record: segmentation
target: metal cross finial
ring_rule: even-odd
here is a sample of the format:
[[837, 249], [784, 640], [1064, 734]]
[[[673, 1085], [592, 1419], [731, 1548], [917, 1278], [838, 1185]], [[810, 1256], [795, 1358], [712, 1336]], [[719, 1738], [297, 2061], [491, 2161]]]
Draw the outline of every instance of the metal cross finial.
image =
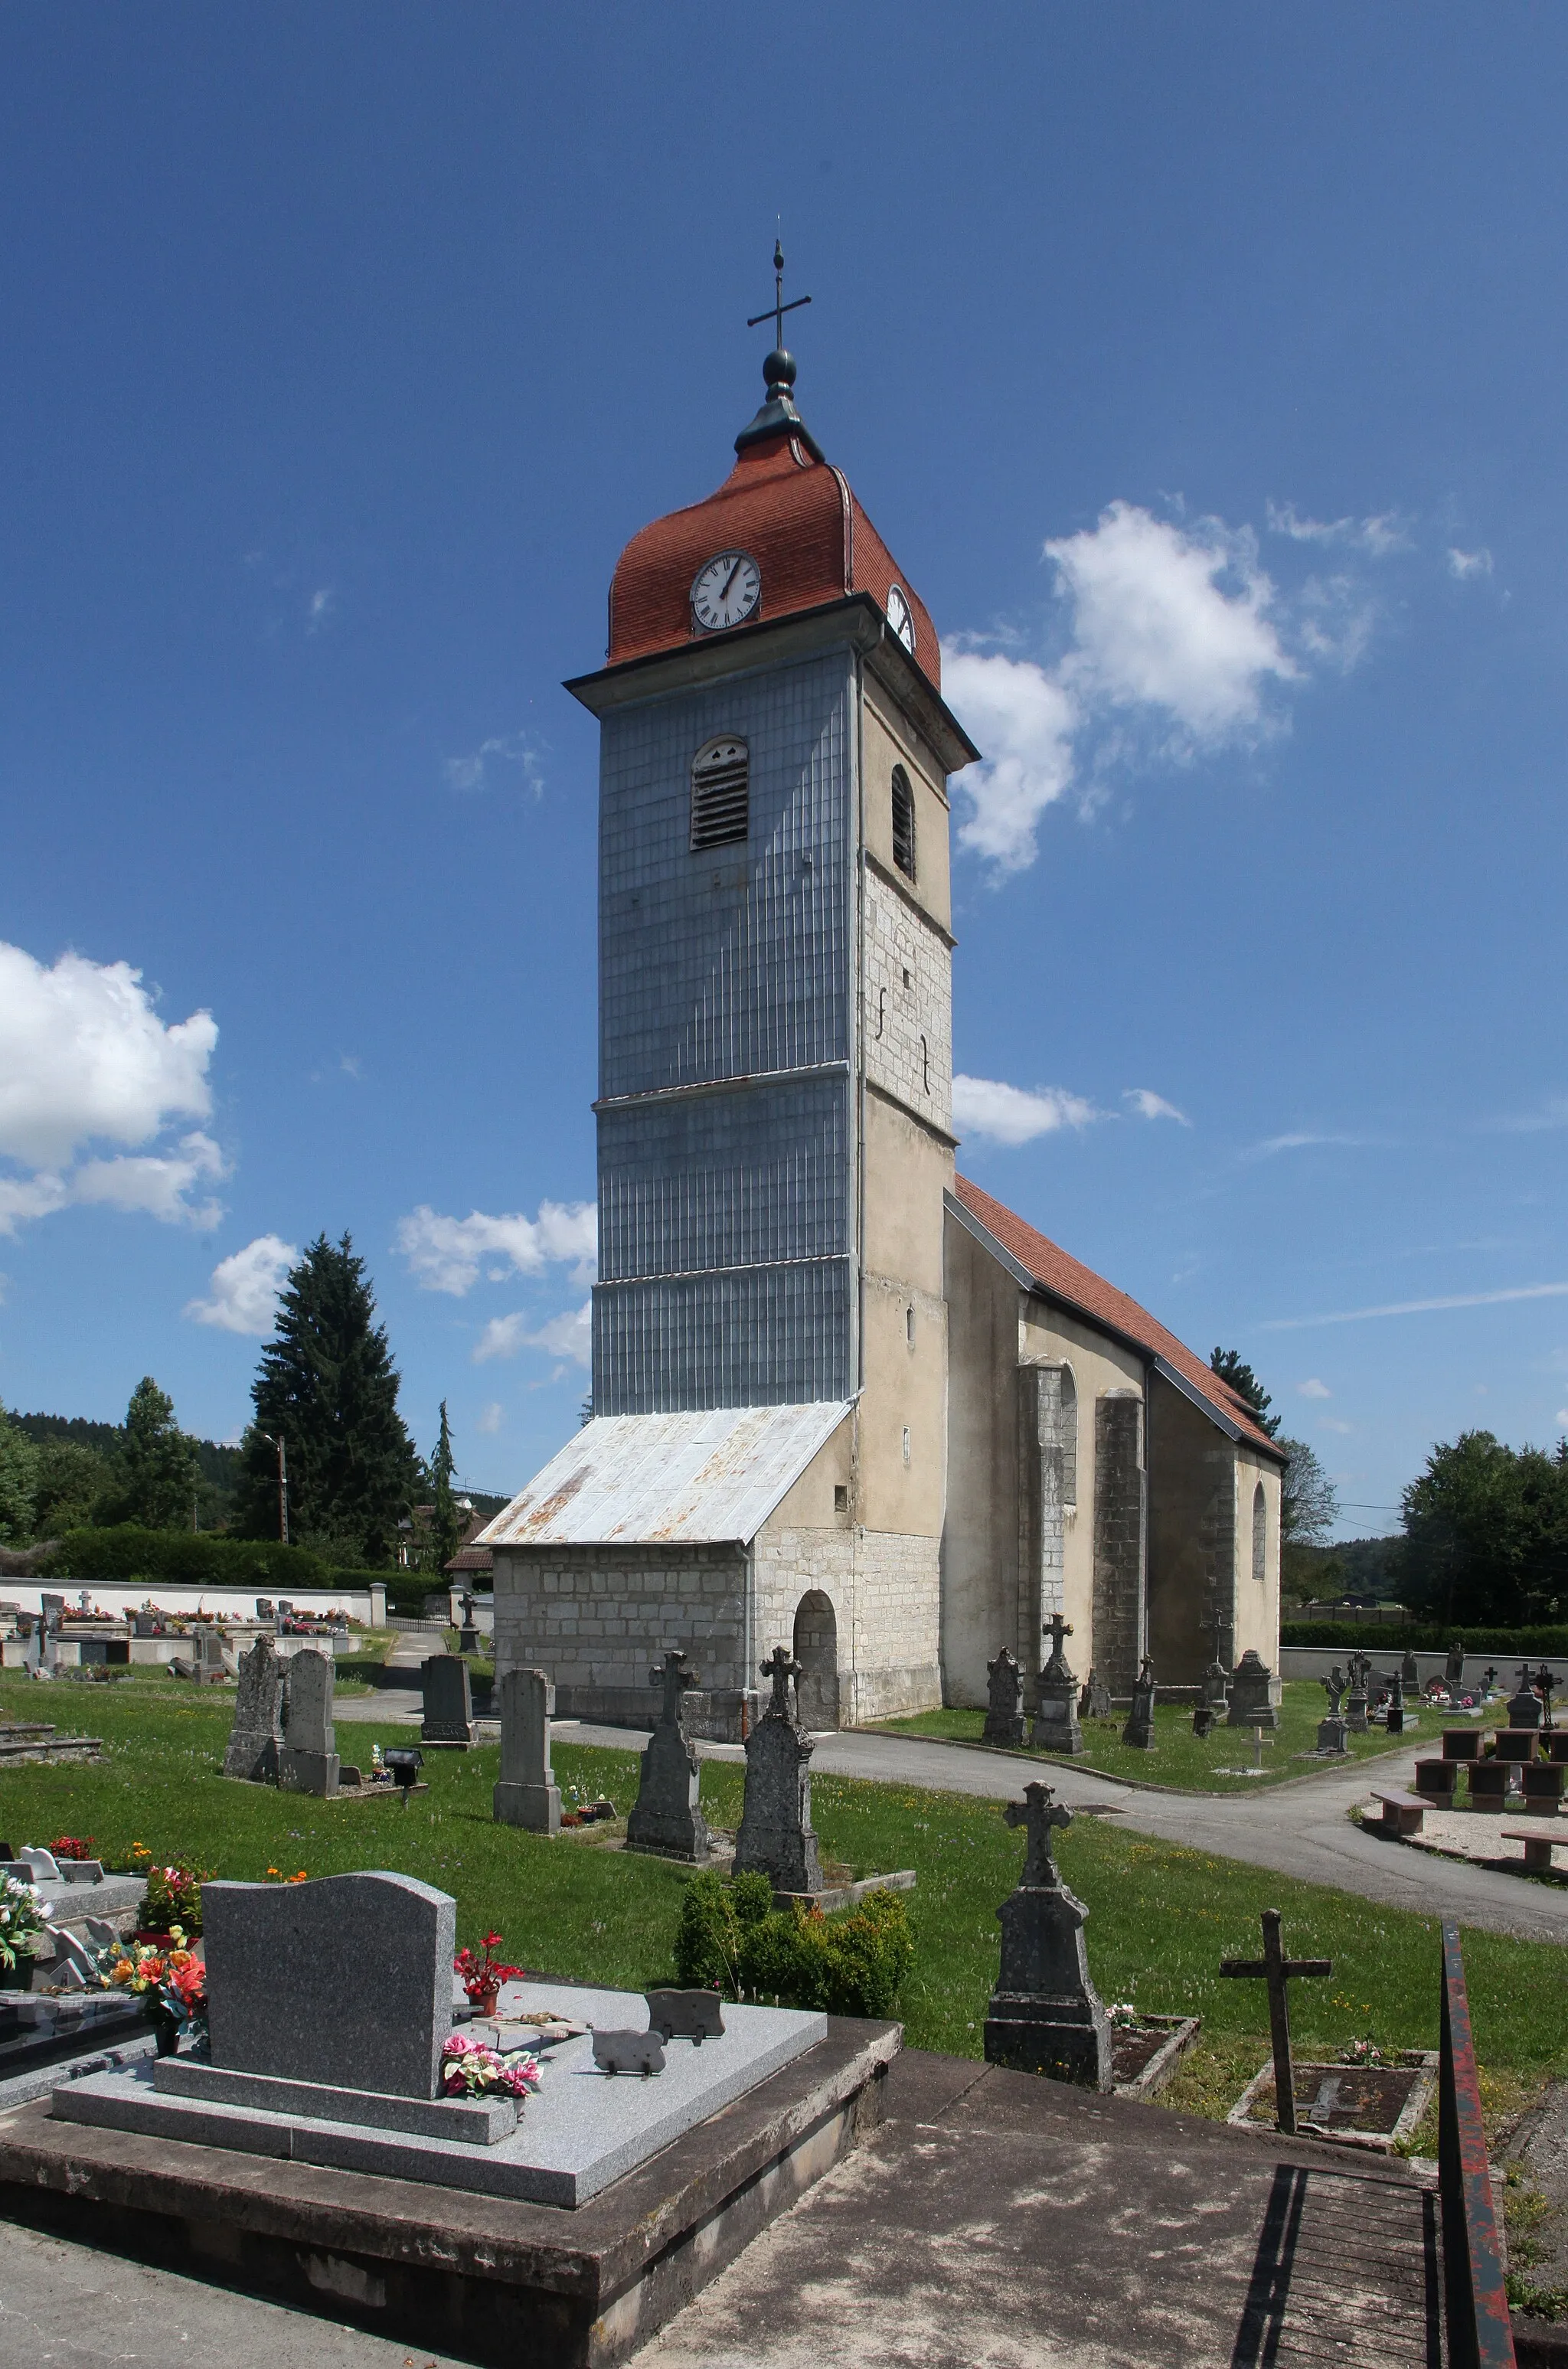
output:
[[1297, 2130], [1293, 2069], [1288, 2005], [1288, 1981], [1293, 1977], [1332, 1975], [1332, 1960], [1288, 1960], [1283, 1951], [1280, 1911], [1267, 1908], [1261, 1913], [1265, 1952], [1263, 1960], [1221, 1960], [1219, 1971], [1223, 1977], [1263, 1978], [1267, 1984], [1275, 2072], [1277, 2128], [1283, 2133], [1294, 2135]]
[[1054, 1800], [1049, 1785], [1033, 1781], [1024, 1788], [1024, 1802], [1009, 1803], [1003, 1810], [1004, 1822], [1011, 1827], [1026, 1826], [1028, 1842], [1021, 1883], [1025, 1886], [1054, 1889], [1060, 1882], [1051, 1849], [1051, 1827], [1070, 1825], [1073, 1814], [1066, 1805]]
[[775, 303], [761, 315], [749, 318], [747, 326], [755, 326], [772, 317], [775, 327], [775, 349], [783, 350], [783, 317], [785, 313], [810, 303], [812, 298], [807, 295], [784, 303], [782, 293], [784, 259], [781, 243], [776, 239], [773, 264], [775, 278]]

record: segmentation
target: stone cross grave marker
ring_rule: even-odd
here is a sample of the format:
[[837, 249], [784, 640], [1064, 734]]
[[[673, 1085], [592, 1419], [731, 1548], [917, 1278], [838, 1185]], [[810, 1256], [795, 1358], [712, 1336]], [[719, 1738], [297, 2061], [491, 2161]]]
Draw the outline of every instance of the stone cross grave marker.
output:
[[1337, 1663], [1332, 1666], [1329, 1676], [1321, 1681], [1329, 1698], [1327, 1716], [1319, 1724], [1316, 1749], [1321, 1753], [1344, 1754], [1346, 1750], [1346, 1725], [1341, 1711], [1341, 1705], [1346, 1685], [1345, 1674]]
[[1224, 1608], [1218, 1604], [1203, 1626], [1213, 1632], [1214, 1651], [1203, 1678], [1202, 1702], [1218, 1714], [1226, 1709], [1230, 1680], [1230, 1669], [1223, 1650], [1225, 1642], [1231, 1633], [1232, 1622]]
[[1156, 1699], [1156, 1689], [1151, 1659], [1145, 1655], [1134, 1688], [1130, 1713], [1123, 1731], [1122, 1743], [1135, 1748], [1150, 1749], [1154, 1747], [1153, 1716]]
[[801, 1667], [781, 1645], [760, 1668], [772, 1682], [772, 1700], [746, 1742], [747, 1765], [742, 1814], [734, 1860], [734, 1872], [758, 1871], [768, 1877], [777, 1894], [816, 1894], [824, 1889], [818, 1844], [810, 1821], [810, 1759], [814, 1746], [810, 1735], [800, 1729], [790, 1700], [790, 1682], [799, 1677]]
[[280, 1787], [283, 1790], [332, 1798], [338, 1793], [338, 1766], [333, 1721], [335, 1670], [332, 1654], [306, 1647], [291, 1657], [286, 1676], [283, 1734], [278, 1756]]
[[1018, 1745], [1024, 1742], [1023, 1678], [1021, 1665], [1005, 1646], [994, 1660], [988, 1663], [988, 1709], [981, 1740], [986, 1743], [1007, 1745]]
[[1032, 1739], [1035, 1746], [1070, 1755], [1079, 1755], [1085, 1749], [1078, 1714], [1077, 1681], [1065, 1658], [1064, 1639], [1074, 1632], [1059, 1611], [1044, 1625], [1042, 1633], [1051, 1639], [1051, 1651], [1037, 1681], [1037, 1706], [1034, 1720]]
[[252, 1782], [274, 1784], [279, 1782], [280, 1755], [283, 1740], [282, 1706], [285, 1676], [271, 1637], [264, 1635], [240, 1658], [235, 1715], [223, 1764], [224, 1776]]
[[452, 2030], [452, 1972], [455, 1945], [455, 1904], [451, 1896], [404, 1874], [379, 1871], [337, 1875], [293, 1885], [214, 1882], [202, 1887], [212, 2064], [245, 2072], [428, 2100], [436, 2096], [441, 2050]]
[[1277, 1729], [1279, 1722], [1279, 1685], [1254, 1648], [1248, 1648], [1232, 1674], [1228, 1725], [1233, 1727]]
[[555, 1836], [560, 1827], [560, 1797], [551, 1765], [550, 1722], [555, 1707], [555, 1687], [543, 1669], [516, 1668], [508, 1670], [498, 1682], [500, 1723], [501, 1775], [493, 1791], [493, 1819], [530, 1831]]
[[470, 1673], [462, 1658], [441, 1654], [429, 1656], [422, 1662], [423, 1713], [420, 1743], [464, 1749], [472, 1745], [474, 1738]]
[[1266, 1909], [1261, 1913], [1265, 1956], [1260, 1961], [1222, 1959], [1219, 1971], [1225, 1977], [1264, 1979], [1267, 1984], [1276, 2101], [1276, 2123], [1282, 2134], [1296, 2134], [1297, 2127], [1287, 1983], [1292, 1978], [1330, 1976], [1333, 1962], [1324, 1959], [1289, 1960], [1284, 1954], [1279, 1910]]
[[1553, 1727], [1551, 1698], [1556, 1687], [1555, 1677], [1549, 1665], [1542, 1661], [1535, 1674], [1534, 1689], [1540, 1699], [1542, 1709], [1542, 1725], [1546, 1730]]
[[1386, 1719], [1386, 1732], [1390, 1734], [1399, 1734], [1404, 1733], [1405, 1714], [1402, 1671], [1397, 1668], [1391, 1676]]
[[625, 1847], [693, 1863], [704, 1863], [712, 1854], [712, 1838], [699, 1807], [700, 1761], [695, 1748], [683, 1729], [683, 1696], [699, 1682], [681, 1650], [666, 1650], [661, 1666], [650, 1669], [650, 1682], [662, 1687], [662, 1706], [642, 1757], [638, 1796], [628, 1819]]
[[1004, 1823], [1025, 1828], [1026, 1850], [1019, 1884], [996, 1914], [1003, 1930], [999, 1981], [990, 2003], [984, 2034], [986, 2061], [1105, 2091], [1112, 2084], [1109, 2020], [1089, 1975], [1082, 1928], [1088, 1913], [1061, 1880], [1052, 1851], [1052, 1829], [1071, 1824], [1071, 1812], [1054, 1799], [1049, 1786], [1036, 1781], [1024, 1788], [1024, 1799], [1003, 1809]]
[[1542, 1708], [1540, 1699], [1534, 1689], [1532, 1676], [1528, 1664], [1521, 1664], [1517, 1675], [1517, 1690], [1508, 1701], [1508, 1724], [1513, 1729], [1539, 1729], [1542, 1722]]
[[1349, 1733], [1368, 1734], [1368, 1687], [1371, 1666], [1368, 1656], [1356, 1650], [1347, 1658], [1349, 1692], [1345, 1707], [1345, 1722]]

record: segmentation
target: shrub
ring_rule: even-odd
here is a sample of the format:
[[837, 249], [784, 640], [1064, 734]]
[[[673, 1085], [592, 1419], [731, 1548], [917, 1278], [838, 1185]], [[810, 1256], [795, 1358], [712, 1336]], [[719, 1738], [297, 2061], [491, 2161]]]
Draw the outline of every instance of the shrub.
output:
[[1425, 1652], [1445, 1652], [1456, 1640], [1463, 1643], [1468, 1655], [1517, 1658], [1568, 1654], [1568, 1626], [1539, 1626], [1531, 1628], [1463, 1627], [1415, 1622], [1397, 1623], [1315, 1620], [1287, 1622], [1280, 1628], [1280, 1645], [1367, 1651], [1376, 1658], [1397, 1656], [1408, 1649]]
[[131, 1524], [110, 1528], [79, 1529], [67, 1533], [41, 1564], [47, 1576], [74, 1579], [85, 1584], [136, 1580], [163, 1581], [172, 1585], [255, 1586], [268, 1594], [329, 1587], [343, 1577], [308, 1549], [274, 1542], [238, 1539], [223, 1533], [148, 1530]]
[[718, 1989], [727, 1998], [750, 1997], [844, 2015], [883, 2017], [892, 2013], [914, 1955], [903, 1897], [880, 1888], [849, 1915], [830, 1917], [795, 1904], [775, 1910], [766, 1878], [745, 1873], [727, 1885], [711, 1870], [695, 1875], [688, 1885], [676, 1940], [676, 1979], [686, 1986]]

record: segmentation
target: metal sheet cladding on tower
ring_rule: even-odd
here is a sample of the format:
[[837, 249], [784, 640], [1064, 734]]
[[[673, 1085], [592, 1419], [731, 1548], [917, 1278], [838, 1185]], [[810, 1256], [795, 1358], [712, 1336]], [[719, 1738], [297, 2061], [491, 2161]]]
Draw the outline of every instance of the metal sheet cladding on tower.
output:
[[[603, 718], [601, 775], [601, 1098], [842, 1062], [850, 1051], [852, 750], [852, 672], [846, 654], [831, 651], [796, 665], [617, 710]], [[691, 767], [697, 751], [724, 732], [744, 738], [750, 750], [750, 833], [745, 842], [704, 853], [690, 847]]]

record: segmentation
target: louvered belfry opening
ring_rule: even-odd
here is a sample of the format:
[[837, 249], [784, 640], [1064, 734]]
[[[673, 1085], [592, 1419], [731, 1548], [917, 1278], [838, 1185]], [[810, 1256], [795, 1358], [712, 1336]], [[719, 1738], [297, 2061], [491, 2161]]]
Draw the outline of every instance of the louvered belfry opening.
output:
[[916, 879], [916, 856], [914, 804], [910, 782], [903, 766], [895, 766], [892, 775], [891, 795], [892, 841], [895, 865], [912, 882]]
[[723, 737], [706, 743], [692, 761], [691, 844], [693, 853], [745, 840], [749, 833], [749, 750], [745, 740]]

